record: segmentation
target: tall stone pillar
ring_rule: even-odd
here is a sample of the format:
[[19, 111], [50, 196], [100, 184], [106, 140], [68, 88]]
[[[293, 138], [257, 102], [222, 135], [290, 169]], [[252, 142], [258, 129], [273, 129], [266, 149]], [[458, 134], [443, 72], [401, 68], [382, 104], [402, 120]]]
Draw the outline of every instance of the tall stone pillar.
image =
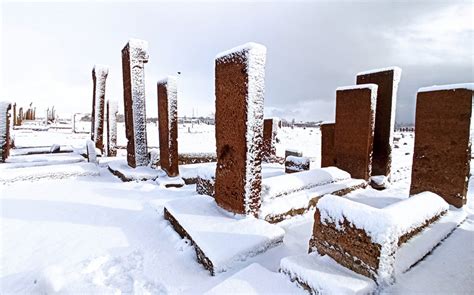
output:
[[148, 62], [148, 42], [131, 38], [122, 51], [122, 64], [123, 76], [124, 98], [124, 110], [126, 130], [127, 146], [127, 161], [129, 166], [133, 167], [142, 166], [146, 166], [148, 162], [147, 151], [146, 117], [145, 98], [145, 85], [144, 64]]
[[118, 106], [118, 102], [114, 100], [107, 100], [106, 110], [107, 116], [107, 157], [113, 157], [117, 155], [117, 124]]
[[356, 78], [357, 84], [366, 84], [370, 83], [378, 85], [375, 122], [372, 164], [372, 175], [377, 176], [384, 176], [389, 179], [391, 172], [392, 150], [395, 119], [396, 102], [398, 85], [401, 77], [401, 69], [396, 67], [387, 68], [374, 70], [358, 73]]
[[276, 156], [276, 137], [277, 137], [280, 120], [276, 118], [270, 118], [268, 119], [264, 119], [263, 132], [263, 160], [271, 162]]
[[377, 85], [373, 84], [365, 84], [338, 88], [336, 92], [336, 118], [334, 143], [336, 155], [336, 163], [337, 167], [348, 172], [354, 178], [369, 180], [371, 173], [372, 150], [374, 131], [375, 111], [377, 92]]
[[325, 123], [320, 125], [321, 137], [321, 167], [337, 166], [336, 165], [335, 150], [334, 141], [335, 123]]
[[104, 152], [104, 142], [103, 138], [104, 124], [104, 118], [105, 96], [106, 80], [108, 73], [108, 67], [103, 65], [95, 65], [92, 71], [93, 83], [93, 103], [92, 107], [91, 128], [91, 139], [95, 144], [96, 148], [97, 148]]
[[215, 188], [215, 199], [218, 205], [231, 212], [257, 216], [260, 205], [261, 185], [261, 170], [263, 139], [264, 74], [265, 73], [266, 49], [262, 44], [248, 43], [217, 55], [215, 60], [216, 132], [217, 162]]
[[13, 106], [13, 126], [17, 126], [18, 125], [17, 122], [17, 114], [16, 107], [16, 103], [14, 103]]
[[415, 130], [415, 138], [410, 195], [416, 194], [425, 191], [431, 191], [441, 196], [449, 203], [459, 208], [466, 204], [468, 184], [470, 169], [471, 150], [470, 135], [474, 83], [421, 88], [417, 94]]
[[11, 103], [3, 101], [0, 104], [0, 146], [1, 149], [0, 162], [4, 162], [9, 155], [11, 146], [10, 129], [10, 117]]
[[160, 158], [160, 167], [171, 177], [179, 176], [178, 159], [178, 125], [177, 102], [177, 77], [169, 76], [163, 80], [157, 82], [158, 101], [159, 136]]

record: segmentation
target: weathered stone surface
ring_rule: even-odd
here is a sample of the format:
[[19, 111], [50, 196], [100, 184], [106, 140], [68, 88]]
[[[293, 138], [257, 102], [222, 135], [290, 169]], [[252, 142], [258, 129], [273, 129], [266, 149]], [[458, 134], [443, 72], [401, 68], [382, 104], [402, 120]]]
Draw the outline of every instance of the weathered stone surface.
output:
[[129, 166], [133, 167], [142, 166], [146, 166], [148, 162], [147, 149], [146, 120], [145, 95], [145, 87], [144, 64], [148, 62], [147, 42], [142, 40], [131, 39], [122, 50], [122, 66], [123, 76], [124, 98], [124, 110], [126, 130], [127, 146], [127, 161]]
[[321, 124], [320, 128], [321, 132], [321, 167], [337, 166], [336, 165], [334, 139], [335, 123], [324, 123], [326, 124]]
[[293, 173], [298, 172], [305, 171], [310, 169], [310, 159], [306, 157], [288, 156], [285, 160], [285, 173]]
[[375, 103], [377, 90], [377, 86], [373, 84], [369, 84], [340, 88], [338, 88], [336, 94], [336, 121], [334, 138], [334, 142], [336, 158], [336, 166], [341, 169], [346, 171], [351, 174], [352, 178], [358, 178], [368, 180], [371, 174], [371, 162], [372, 148], [374, 129]]
[[171, 177], [179, 176], [178, 160], [178, 125], [177, 102], [177, 78], [170, 76], [165, 79], [160, 81], [157, 84], [158, 100], [158, 112], [159, 134], [160, 160], [160, 167]]
[[273, 118], [265, 119], [264, 118], [263, 137], [263, 161], [269, 162], [273, 162], [276, 158], [276, 137], [277, 137], [280, 120]]
[[372, 83], [378, 85], [374, 134], [373, 143], [372, 170], [372, 175], [383, 175], [389, 177], [391, 172], [392, 146], [395, 121], [395, 115], [397, 92], [401, 74], [401, 69], [397, 67], [388, 68], [359, 73], [356, 79], [358, 84], [367, 84]]
[[470, 146], [470, 128], [471, 122], [473, 90], [459, 88], [443, 90], [418, 92], [416, 107], [416, 128], [410, 194], [415, 194], [424, 191], [431, 191], [441, 196], [449, 203], [457, 207], [461, 207], [466, 204], [471, 155]]
[[291, 156], [302, 157], [303, 155], [302, 151], [290, 149], [286, 149], [288, 150], [285, 150], [285, 159], [289, 156]]
[[11, 103], [7, 102], [0, 102], [0, 110], [1, 114], [0, 121], [0, 143], [1, 153], [0, 162], [4, 162], [8, 157], [10, 153], [11, 144], [10, 131], [10, 117]]
[[219, 206], [229, 211], [242, 214], [257, 215], [260, 204], [261, 181], [262, 177], [261, 172], [263, 137], [264, 74], [266, 52], [266, 48], [262, 45], [250, 43], [238, 48], [233, 49], [218, 56], [215, 61], [216, 129], [217, 162], [215, 192], [215, 200]]
[[107, 103], [107, 120], [106, 118], [107, 124], [107, 156], [111, 157], [115, 157], [117, 154], [117, 121], [118, 109], [118, 105], [117, 101], [112, 101], [108, 100]]
[[108, 67], [100, 65], [95, 65], [92, 71], [93, 85], [93, 92], [91, 124], [91, 138], [94, 142], [96, 147], [97, 148], [104, 152], [104, 142], [103, 138], [104, 128], [105, 88], [106, 84], [106, 80], [108, 73]]

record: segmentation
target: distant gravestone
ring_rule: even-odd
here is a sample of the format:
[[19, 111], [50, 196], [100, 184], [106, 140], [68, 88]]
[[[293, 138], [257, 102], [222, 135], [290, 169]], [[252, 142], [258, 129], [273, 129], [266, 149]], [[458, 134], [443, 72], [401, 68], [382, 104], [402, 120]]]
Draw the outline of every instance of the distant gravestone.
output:
[[348, 172], [354, 178], [369, 180], [371, 173], [371, 164], [375, 114], [375, 106], [377, 94], [377, 85], [373, 84], [365, 84], [338, 88], [336, 92], [336, 119], [334, 143], [337, 167]]
[[392, 149], [395, 120], [395, 115], [397, 91], [401, 75], [401, 69], [397, 67], [389, 67], [391, 68], [380, 69], [357, 73], [356, 84], [378, 84], [374, 135], [373, 144], [372, 169], [372, 175], [377, 176], [385, 176], [389, 178], [391, 173]]
[[1, 153], [0, 162], [4, 162], [8, 157], [10, 153], [11, 144], [10, 131], [10, 117], [11, 103], [3, 101], [0, 104], [0, 141]]
[[263, 161], [272, 161], [276, 156], [276, 138], [278, 133], [278, 129], [280, 124], [280, 120], [275, 118], [271, 118], [267, 119], [264, 119], [263, 136]]
[[118, 102], [114, 100], [108, 100], [106, 109], [107, 115], [107, 156], [112, 157], [117, 156], [117, 124], [118, 106]]
[[336, 166], [335, 149], [334, 144], [334, 137], [335, 123], [325, 123], [320, 125], [321, 135], [321, 167]]
[[159, 137], [160, 159], [160, 167], [171, 177], [179, 176], [178, 157], [178, 125], [177, 102], [177, 81], [176, 77], [170, 76], [165, 79], [157, 82], [158, 101]]
[[123, 76], [124, 98], [124, 107], [127, 143], [127, 159], [128, 165], [132, 167], [144, 166], [148, 165], [147, 146], [146, 121], [145, 94], [145, 87], [144, 64], [148, 62], [148, 42], [131, 38], [122, 51], [122, 66]]
[[425, 191], [431, 191], [441, 196], [449, 203], [459, 208], [466, 204], [471, 155], [470, 146], [470, 132], [474, 83], [460, 84], [422, 88], [418, 92], [416, 105], [415, 140], [410, 195], [416, 194]]
[[96, 148], [100, 149], [103, 153], [104, 149], [104, 142], [103, 138], [104, 126], [104, 119], [105, 97], [105, 92], [106, 80], [108, 73], [108, 67], [103, 65], [95, 65], [92, 71], [93, 83], [93, 101], [92, 106], [91, 129], [91, 139], [95, 144]]
[[261, 183], [262, 177], [261, 170], [263, 139], [264, 72], [265, 74], [266, 49], [262, 44], [248, 43], [242, 46], [232, 49], [217, 56], [215, 61], [216, 129], [217, 162], [215, 188], [215, 200], [220, 207], [232, 212], [257, 216], [260, 205]]

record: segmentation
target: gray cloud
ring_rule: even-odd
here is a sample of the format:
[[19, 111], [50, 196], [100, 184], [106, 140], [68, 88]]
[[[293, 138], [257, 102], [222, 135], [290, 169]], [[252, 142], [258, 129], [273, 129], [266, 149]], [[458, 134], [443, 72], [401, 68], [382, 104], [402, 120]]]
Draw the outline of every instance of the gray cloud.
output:
[[201, 115], [212, 114], [214, 107], [214, 56], [219, 52], [249, 41], [258, 42], [268, 46], [265, 105], [267, 114], [300, 120], [333, 120], [336, 87], [354, 84], [356, 72], [369, 69], [397, 65], [403, 69], [397, 108], [397, 122], [411, 122], [414, 117], [415, 95], [419, 86], [474, 81], [472, 53], [474, 48], [473, 5], [469, 2], [350, 2], [182, 3], [157, 2], [153, 3], [7, 3], [2, 6], [2, 87], [6, 98], [26, 104], [33, 100], [38, 106], [54, 105], [63, 112], [90, 112], [92, 85], [90, 72], [94, 63], [108, 64], [111, 68], [107, 88], [107, 97], [122, 101], [121, 66], [120, 51], [130, 37], [145, 39], [150, 43], [150, 60], [146, 67], [147, 115], [156, 116], [156, 81], [163, 76], [181, 71], [179, 82], [179, 113], [190, 115], [193, 110]]

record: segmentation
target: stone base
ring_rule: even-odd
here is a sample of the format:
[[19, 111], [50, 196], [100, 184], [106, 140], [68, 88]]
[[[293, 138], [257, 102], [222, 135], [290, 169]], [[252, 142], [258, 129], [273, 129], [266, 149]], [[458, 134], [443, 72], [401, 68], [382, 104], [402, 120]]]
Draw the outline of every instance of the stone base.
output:
[[140, 181], [155, 180], [159, 177], [162, 177], [166, 176], [166, 173], [160, 169], [155, 169], [145, 166], [138, 167], [134, 168], [130, 167], [125, 159], [120, 160], [112, 161], [108, 163], [108, 168], [110, 172], [120, 178], [123, 182], [136, 181]]
[[316, 253], [310, 253], [296, 256], [292, 256], [283, 258], [280, 263], [280, 271], [288, 276], [291, 281], [295, 281], [303, 288], [312, 294], [372, 294], [377, 290], [377, 285], [372, 280], [343, 267], [338, 264], [328, 256], [321, 256]]
[[187, 198], [174, 200], [167, 203], [164, 208], [164, 216], [180, 236], [190, 240], [195, 249], [198, 261], [213, 275], [217, 273], [226, 271], [238, 263], [278, 245], [283, 242], [284, 230], [277, 226], [256, 218], [234, 215], [221, 209], [211, 196], [193, 196]]

